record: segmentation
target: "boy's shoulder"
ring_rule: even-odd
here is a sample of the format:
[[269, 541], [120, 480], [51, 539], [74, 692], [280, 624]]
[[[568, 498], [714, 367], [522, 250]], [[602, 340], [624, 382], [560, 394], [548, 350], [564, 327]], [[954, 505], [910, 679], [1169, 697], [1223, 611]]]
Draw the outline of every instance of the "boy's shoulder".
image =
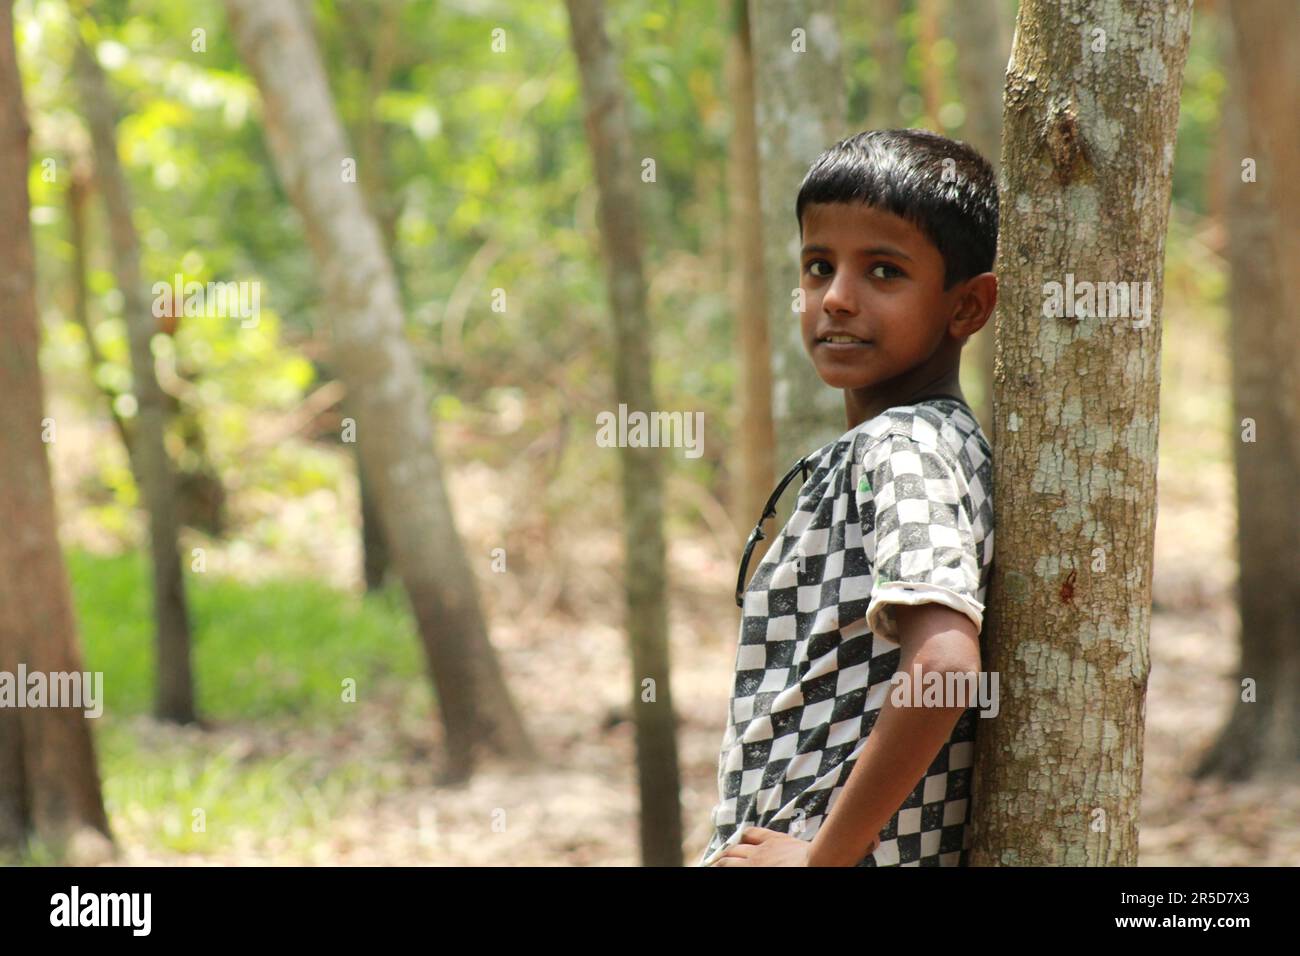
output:
[[968, 406], [956, 400], [948, 399], [893, 406], [859, 425], [854, 444], [854, 461], [861, 464], [872, 450], [880, 450], [887, 441], [899, 437], [941, 454], [955, 463], [961, 463], [970, 468], [978, 468], [991, 458], [991, 448], [978, 421]]

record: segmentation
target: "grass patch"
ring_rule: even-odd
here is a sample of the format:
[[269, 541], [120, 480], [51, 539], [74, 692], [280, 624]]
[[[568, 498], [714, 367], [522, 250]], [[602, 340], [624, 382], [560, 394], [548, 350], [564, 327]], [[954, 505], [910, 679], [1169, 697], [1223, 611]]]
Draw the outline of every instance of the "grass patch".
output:
[[215, 741], [202, 738], [144, 745], [130, 727], [108, 724], [96, 735], [103, 773], [105, 805], [118, 841], [184, 853], [229, 849], [238, 833], [248, 843], [326, 830], [350, 792], [375, 788], [364, 767], [355, 762], [326, 761], [293, 753], [250, 757], [238, 738]]
[[[150, 580], [145, 555], [99, 556], [76, 550], [66, 553], [86, 669], [104, 672], [104, 719], [92, 721], [106, 810], [119, 846], [145, 846], [155, 851], [198, 854], [231, 849], [263, 859], [273, 844], [305, 851], [359, 795], [373, 795], [400, 787], [397, 775], [378, 772], [374, 762], [392, 762], [391, 753], [343, 753], [320, 745], [320, 736], [379, 706], [365, 720], [390, 725], [432, 714], [432, 699], [418, 639], [400, 589], [362, 598], [309, 579], [288, 578], [249, 583], [208, 574], [186, 574], [193, 640], [193, 662], [200, 715], [218, 724], [212, 733], [152, 723], [154, 642]], [[15, 861], [23, 865], [55, 865], [61, 862], [51, 849], [34, 840]], [[357, 680], [356, 704], [340, 698], [345, 677]]]
[[[259, 860], [270, 855], [269, 843], [303, 851], [318, 842], [335, 817], [363, 794], [370, 797], [396, 789], [394, 782], [377, 774], [362, 760], [291, 752], [251, 754], [246, 740], [237, 733], [220, 735], [172, 733], [129, 723], [108, 721], [98, 725], [95, 733], [105, 806], [118, 847], [145, 847], [152, 853], [204, 854], [235, 850]], [[31, 840], [21, 853], [8, 855], [2, 862], [28, 866], [65, 865], [62, 855], [38, 840]]]
[[[308, 579], [281, 579], [250, 583], [210, 575], [186, 573], [191, 618], [193, 666], [199, 713], [217, 720], [255, 719], [290, 714], [323, 721], [347, 718], [349, 705], [341, 699], [344, 678], [355, 679], [359, 700], [371, 695], [383, 680], [426, 681], [417, 634], [399, 590], [361, 598]], [[86, 669], [104, 672], [105, 711], [117, 715], [145, 714], [152, 711], [154, 688], [154, 634], [150, 583], [144, 555], [135, 553], [105, 557], [72, 550], [67, 557]]]

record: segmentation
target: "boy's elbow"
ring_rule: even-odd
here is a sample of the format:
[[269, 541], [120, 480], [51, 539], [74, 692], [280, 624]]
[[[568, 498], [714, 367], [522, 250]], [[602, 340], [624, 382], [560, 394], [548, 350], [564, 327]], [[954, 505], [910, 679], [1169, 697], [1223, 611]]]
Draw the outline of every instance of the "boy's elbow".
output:
[[908, 665], [909, 669], [919, 667], [922, 674], [934, 672], [941, 675], [954, 674], [976, 674], [980, 671], [981, 661], [977, 646], [973, 651], [963, 646], [945, 646], [925, 649], [914, 655]]
[[909, 670], [919, 665], [923, 672], [952, 673], [979, 672], [981, 665], [979, 632], [974, 623], [966, 614], [933, 602], [912, 606], [899, 606], [894, 609], [903, 666]]

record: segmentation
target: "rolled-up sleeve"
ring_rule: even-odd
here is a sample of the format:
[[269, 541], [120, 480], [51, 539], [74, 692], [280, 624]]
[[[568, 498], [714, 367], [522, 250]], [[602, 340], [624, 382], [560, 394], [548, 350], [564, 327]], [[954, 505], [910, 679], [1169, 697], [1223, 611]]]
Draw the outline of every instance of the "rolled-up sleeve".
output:
[[979, 556], [974, 538], [973, 521], [965, 506], [964, 482], [954, 463], [940, 450], [902, 434], [892, 433], [871, 444], [864, 453], [858, 492], [859, 513], [864, 522], [863, 543], [873, 567], [872, 591], [865, 617], [867, 626], [877, 635], [896, 642], [897, 632], [892, 606], [939, 603], [967, 615], [980, 630], [985, 607], [978, 599], [980, 583]]

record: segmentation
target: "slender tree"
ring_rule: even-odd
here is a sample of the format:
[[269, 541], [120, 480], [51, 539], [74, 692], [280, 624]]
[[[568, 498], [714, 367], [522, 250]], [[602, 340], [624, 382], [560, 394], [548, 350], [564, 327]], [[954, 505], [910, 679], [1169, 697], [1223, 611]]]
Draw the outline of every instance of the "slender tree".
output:
[[[663, 481], [658, 448], [632, 446], [620, 448], [625, 549], [625, 623], [632, 655], [632, 686], [641, 809], [642, 863], [651, 866], [680, 866], [683, 852], [675, 717], [670, 685], [665, 558], [662, 519]], [[651, 369], [651, 350], [638, 209], [639, 163], [635, 160], [625, 110], [617, 57], [606, 32], [602, 0], [566, 0], [573, 46], [583, 89], [586, 130], [596, 181], [599, 217], [614, 335], [616, 400], [630, 409], [651, 412], [655, 407]]]
[[[0, 286], [4, 307], [0, 312], [0, 528], [0, 669], [15, 694], [27, 694], [28, 686], [18, 684], [19, 673], [67, 674], [83, 671], [67, 575], [58, 541], [54, 498], [44, 436], [58, 440], [57, 422], [46, 419], [42, 381], [38, 361], [39, 331], [28, 189], [29, 135], [16, 56], [11, 2], [0, 2], [0, 183]], [[83, 707], [18, 707], [9, 699], [0, 709], [0, 850], [21, 849], [33, 834], [59, 852], [68, 851], [69, 862], [92, 862], [85, 852], [93, 846], [105, 856], [111, 849], [90, 725]]]
[[956, 70], [965, 114], [961, 137], [982, 153], [996, 169], [1000, 161], [1003, 95], [1012, 36], [1012, 26], [1004, 0], [957, 0], [949, 4], [945, 23], [956, 51]]
[[924, 114], [929, 125], [934, 129], [940, 129], [940, 113], [944, 98], [944, 71], [937, 49], [941, 34], [940, 21], [943, 17], [942, 0], [916, 0], [915, 22], [917, 26], [916, 47], [920, 64], [920, 90]]
[[164, 441], [168, 407], [155, 372], [152, 342], [158, 327], [141, 275], [139, 242], [132, 219], [130, 191], [118, 157], [115, 111], [104, 74], [86, 40], [77, 38], [74, 68], [94, 151], [95, 172], [107, 215], [114, 271], [123, 302], [137, 412], [136, 423], [129, 450], [148, 516], [157, 653], [156, 713], [159, 718], [182, 723], [194, 722], [196, 717], [191, 659], [191, 631], [178, 543], [177, 483]]
[[852, 133], [844, 128], [846, 107], [835, 0], [750, 0], [749, 10], [757, 99], [757, 118], [765, 266], [774, 388], [773, 395], [778, 467], [782, 472], [791, 461], [840, 436], [844, 430], [843, 397], [820, 381], [803, 347], [799, 319], [799, 229], [794, 215], [795, 197], [809, 166], [823, 150]]
[[1300, 7], [1288, 1], [1258, 0], [1228, 6], [1220, 36], [1229, 81], [1222, 107], [1226, 175], [1224, 185], [1230, 279], [1230, 336], [1233, 390], [1231, 433], [1237, 477], [1240, 649], [1238, 681], [1228, 722], [1194, 772], [1241, 781], [1259, 772], [1290, 773], [1300, 761], [1300, 539], [1300, 513], [1294, 498], [1300, 475], [1300, 307], [1290, 277], [1300, 265], [1295, 223], [1300, 217], [1300, 192], [1295, 181], [1300, 159], [1292, 121], [1300, 104]]
[[904, 71], [905, 45], [899, 31], [902, 8], [901, 0], [863, 0], [865, 18], [871, 25], [871, 50], [875, 68], [870, 100], [870, 122], [872, 128], [881, 129], [895, 128], [900, 125], [900, 101], [903, 95], [905, 75]]
[[103, 397], [114, 427], [126, 450], [134, 472], [134, 463], [130, 453], [130, 439], [126, 425], [115, 404], [116, 395], [100, 383], [99, 372], [104, 364], [104, 358], [98, 347], [89, 313], [88, 273], [87, 264], [88, 245], [86, 223], [86, 208], [91, 192], [91, 178], [86, 169], [74, 161], [66, 192], [66, 205], [68, 216], [71, 253], [70, 283], [72, 295], [72, 315], [86, 341], [89, 370], [92, 381]]
[[[399, 0], [377, 0], [373, 3], [349, 5], [338, 8], [343, 21], [339, 26], [348, 42], [344, 44], [365, 76], [366, 94], [359, 104], [360, 113], [348, 138], [358, 143], [358, 167], [368, 172], [360, 180], [373, 216], [377, 222], [401, 293], [406, 291], [398, 248], [397, 226], [401, 211], [401, 191], [392, 188], [386, 166], [390, 150], [384, 124], [380, 119], [377, 104], [402, 56], [403, 37], [399, 26], [403, 5]], [[354, 455], [357, 471], [360, 508], [363, 575], [366, 591], [375, 592], [382, 588], [389, 574], [390, 558], [377, 503], [364, 473], [359, 455]]]
[[[735, 525], [746, 535], [759, 516], [775, 479], [775, 434], [772, 409], [772, 377], [758, 164], [753, 62], [747, 0], [732, 0], [729, 6], [729, 46], [727, 58], [727, 81], [732, 107], [733, 127], [727, 154], [731, 275], [731, 300], [735, 305], [734, 326], [738, 367], [739, 442], [736, 467], [739, 492], [732, 504]], [[772, 538], [766, 538], [757, 543], [751, 561], [757, 566]]]
[[405, 336], [398, 285], [378, 227], [356, 180], [367, 172], [357, 167], [337, 115], [306, 11], [296, 3], [266, 3], [261, 0], [227, 0], [226, 7], [236, 44], [261, 93], [265, 133], [279, 177], [302, 218], [330, 304], [336, 361], [346, 387], [367, 482], [377, 501], [394, 564], [404, 584], [418, 624], [445, 731], [448, 758], [440, 776], [447, 781], [465, 780], [471, 773], [476, 750], [481, 744], [519, 762], [532, 763], [536, 754], [511, 697], [489, 639], [475, 576], [456, 528], [439, 461], [423, 381]]
[[363, 578], [367, 592], [376, 592], [382, 589], [387, 578], [389, 567], [389, 554], [378, 504], [366, 478], [359, 454], [356, 459], [359, 488], [363, 561]]
[[1083, 0], [1024, 0], [1020, 7], [1005, 94], [999, 270], [1001, 303], [994, 408], [997, 448], [995, 471], [997, 538], [982, 667], [1000, 675], [1000, 715], [980, 722], [973, 787], [973, 865], [1135, 864], [1147, 677], [1156, 481], [1163, 255], [1179, 99], [1191, 25], [1190, 1], [1145, 0], [1106, 6]]

